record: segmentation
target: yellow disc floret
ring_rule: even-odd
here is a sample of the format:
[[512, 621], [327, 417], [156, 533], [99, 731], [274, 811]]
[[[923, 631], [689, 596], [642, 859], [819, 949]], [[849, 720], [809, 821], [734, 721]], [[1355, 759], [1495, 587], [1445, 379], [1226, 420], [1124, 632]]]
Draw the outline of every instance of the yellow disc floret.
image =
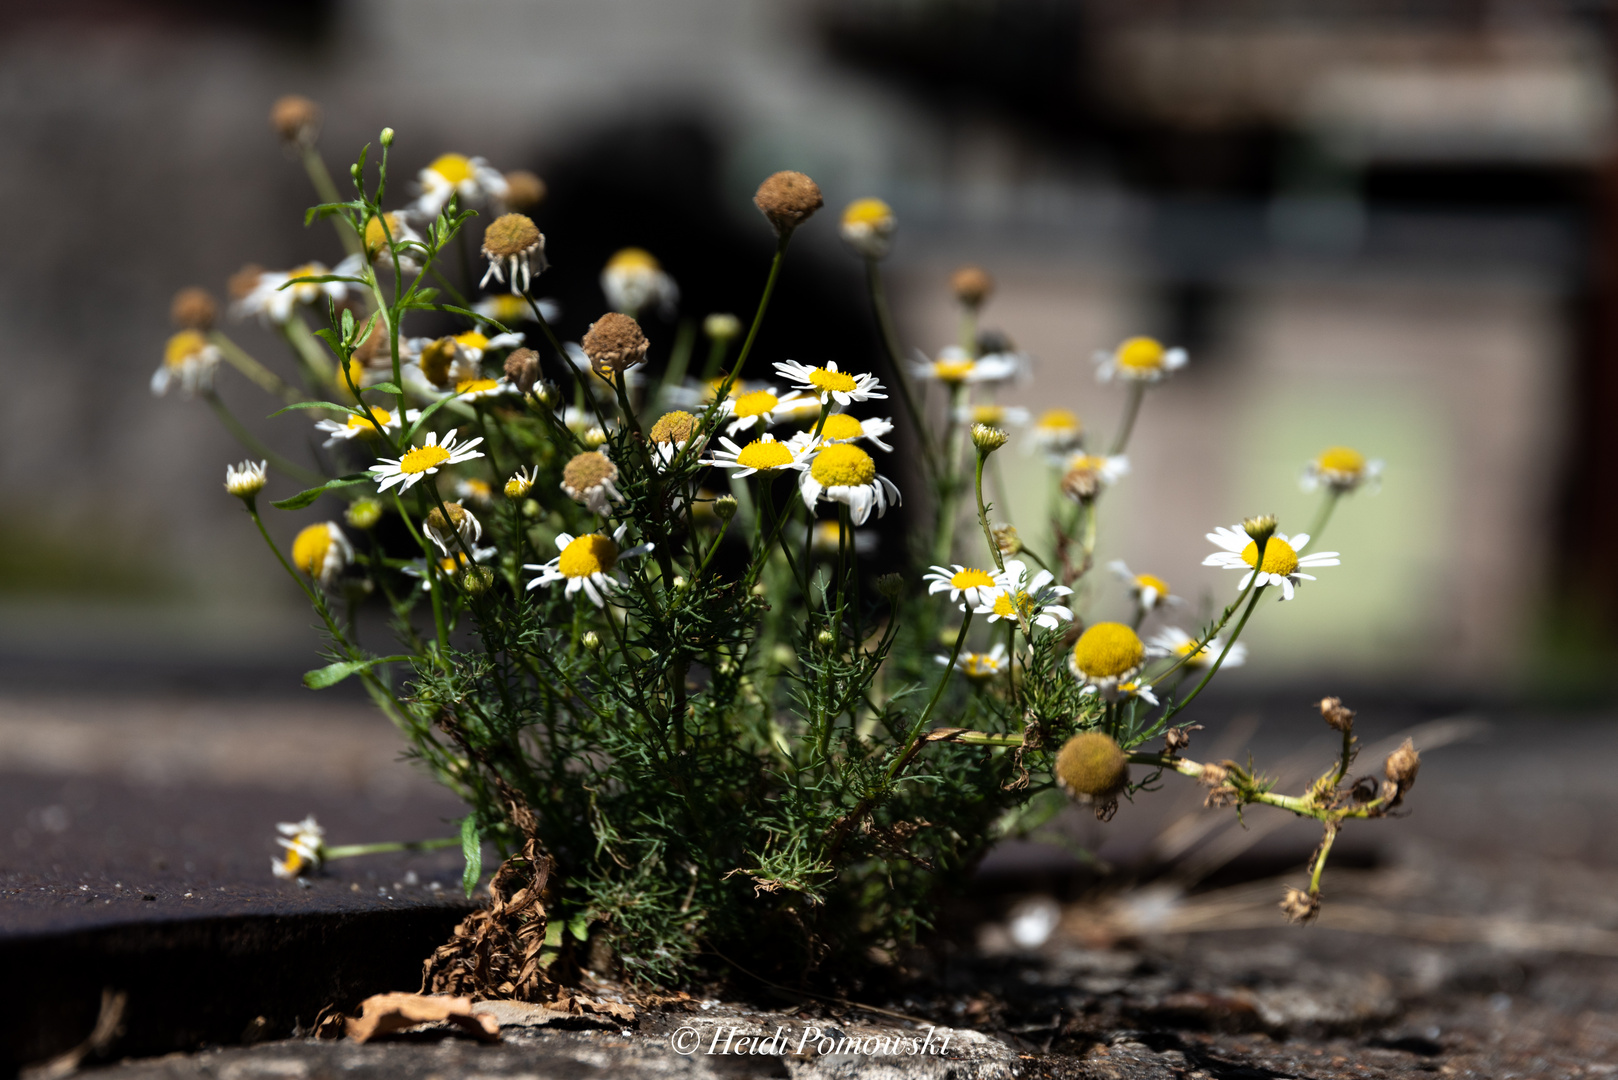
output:
[[401, 473], [410, 474], [423, 473], [440, 465], [451, 457], [451, 453], [440, 445], [428, 445], [412, 449], [403, 455], [399, 467]]
[[863, 426], [859, 420], [846, 414], [839, 413], [828, 416], [822, 428], [821, 434], [826, 440], [836, 441], [857, 439], [864, 434]]
[[388, 246], [390, 241], [397, 242], [403, 234], [403, 222], [396, 212], [370, 218], [365, 225], [364, 234], [364, 245], [367, 256], [373, 259]]
[[1364, 456], [1354, 449], [1344, 446], [1333, 446], [1322, 452], [1316, 460], [1316, 467], [1323, 473], [1336, 474], [1355, 478], [1364, 471], [1366, 464]]
[[637, 247], [630, 247], [619, 250], [611, 257], [605, 267], [608, 272], [618, 272], [657, 271], [661, 268], [658, 260], [647, 251]]
[[[1298, 556], [1289, 543], [1278, 536], [1271, 536], [1266, 543], [1261, 571], [1286, 577], [1296, 571], [1299, 565]], [[1242, 558], [1250, 567], [1257, 563], [1257, 542], [1250, 542], [1242, 552]]]
[[953, 575], [950, 580], [950, 585], [957, 589], [965, 589], [977, 587], [992, 587], [994, 583], [992, 577], [986, 572], [980, 569], [972, 568], [964, 568]]
[[560, 554], [558, 568], [563, 575], [569, 578], [586, 578], [598, 573], [611, 572], [618, 560], [618, 547], [610, 537], [600, 534], [591, 534], [574, 538]]
[[392, 423], [393, 415], [389, 410], [375, 406], [362, 406], [369, 410], [369, 417], [354, 414], [350, 414], [346, 421], [346, 428], [360, 434], [373, 435], [377, 434], [378, 426], [385, 427]]
[[737, 464], [743, 467], [763, 471], [776, 470], [792, 463], [793, 458], [791, 450], [783, 443], [772, 440], [756, 440], [743, 447], [736, 457]]
[[665, 444], [684, 442], [689, 439], [698, 427], [698, 418], [689, 412], [681, 410], [675, 410], [662, 415], [650, 429], [650, 437], [654, 442]]
[[1115, 622], [1102, 622], [1091, 625], [1080, 637], [1073, 648], [1074, 664], [1082, 675], [1092, 679], [1112, 679], [1123, 675], [1139, 666], [1144, 657], [1144, 645], [1136, 632], [1127, 625]]
[[1122, 367], [1131, 371], [1142, 372], [1154, 371], [1162, 367], [1165, 356], [1165, 350], [1161, 343], [1149, 337], [1132, 337], [1121, 344], [1116, 353], [1116, 362]]
[[1145, 573], [1136, 575], [1135, 582], [1137, 589], [1143, 591], [1149, 588], [1155, 590], [1160, 598], [1168, 596], [1171, 592], [1168, 583], [1163, 579], [1154, 575]]
[[817, 368], [810, 372], [808, 380], [812, 386], [824, 392], [853, 393], [857, 388], [857, 382], [853, 376], [845, 372], [830, 370], [826, 368]]
[[1057, 430], [1078, 430], [1081, 426], [1078, 416], [1070, 410], [1062, 409], [1051, 409], [1042, 413], [1037, 422], [1037, 426], [1042, 429]]
[[1079, 734], [1070, 739], [1059, 751], [1054, 771], [1059, 784], [1072, 796], [1083, 801], [1106, 801], [1114, 798], [1125, 790], [1129, 781], [1128, 759], [1115, 740], [1103, 733], [1093, 731]]
[[846, 225], [859, 225], [878, 226], [892, 221], [893, 215], [891, 207], [882, 200], [875, 198], [862, 198], [850, 203], [843, 213], [842, 222]]
[[975, 362], [969, 359], [941, 360], [934, 363], [933, 373], [940, 381], [948, 383], [959, 383], [965, 380], [972, 372], [975, 366]]
[[488, 346], [488, 338], [478, 331], [472, 330], [454, 336], [454, 341], [463, 349], [482, 351]]
[[168, 340], [165, 350], [165, 364], [171, 368], [181, 367], [189, 360], [207, 347], [207, 340], [202, 334], [194, 330], [183, 330], [174, 335]]
[[292, 547], [292, 560], [295, 566], [312, 577], [320, 577], [327, 561], [328, 553], [334, 542], [329, 526], [324, 523], [307, 526], [297, 534]]
[[855, 446], [844, 444], [833, 444], [823, 448], [817, 455], [810, 469], [811, 476], [826, 487], [858, 486], [871, 483], [875, 479], [876, 469], [874, 461], [869, 454]]
[[749, 418], [769, 413], [779, 403], [779, 398], [774, 394], [766, 390], [759, 390], [737, 396], [734, 401], [733, 414], [739, 418]]
[[428, 168], [451, 184], [457, 185], [473, 178], [476, 172], [469, 157], [456, 153], [449, 153], [441, 156], [431, 163]]

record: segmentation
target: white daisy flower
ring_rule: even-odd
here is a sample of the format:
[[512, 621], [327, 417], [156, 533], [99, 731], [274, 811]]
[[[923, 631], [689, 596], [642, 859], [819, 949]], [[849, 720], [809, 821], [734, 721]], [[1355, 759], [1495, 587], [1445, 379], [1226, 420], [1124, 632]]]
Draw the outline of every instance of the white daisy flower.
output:
[[324, 831], [312, 814], [299, 823], [277, 823], [277, 843], [287, 850], [283, 859], [272, 859], [272, 871], [276, 877], [289, 880], [296, 879], [319, 870], [324, 860]]
[[432, 508], [424, 520], [424, 531], [444, 555], [448, 556], [457, 536], [469, 547], [473, 547], [483, 534], [480, 521], [459, 502], [445, 503], [442, 509], [448, 513], [448, 523], [439, 507]]
[[[1011, 661], [1004, 643], [997, 643], [986, 653], [962, 652], [957, 657], [953, 668], [974, 683], [984, 683], [1003, 675], [1009, 670]], [[936, 655], [935, 659], [939, 664], [948, 665], [950, 661], [946, 655]]]
[[[480, 316], [503, 325], [512, 325], [525, 321], [534, 321], [533, 311], [524, 296], [499, 293], [484, 297], [473, 305], [472, 310]], [[553, 298], [543, 298], [535, 301], [541, 315], [548, 323], [553, 323], [561, 316], [561, 304]]]
[[246, 460], [238, 465], [228, 465], [225, 486], [228, 493], [246, 500], [256, 496], [267, 484], [267, 460], [256, 462]]
[[283, 324], [289, 321], [296, 306], [313, 304], [325, 297], [337, 303], [346, 299], [348, 284], [341, 281], [288, 283], [296, 279], [326, 276], [331, 273], [322, 263], [311, 262], [288, 271], [262, 271], [244, 296], [232, 306], [237, 317], [258, 316], [262, 321]]
[[1145, 382], [1157, 382], [1186, 365], [1188, 358], [1186, 351], [1179, 347], [1167, 349], [1155, 339], [1141, 336], [1129, 338], [1112, 351], [1100, 350], [1094, 354], [1098, 379], [1103, 382], [1109, 382], [1115, 377], [1126, 380]]
[[680, 294], [677, 284], [661, 267], [657, 259], [643, 249], [631, 247], [619, 250], [609, 259], [600, 276], [600, 284], [610, 307], [616, 311], [636, 317], [649, 304], [655, 302], [664, 318], [673, 317]]
[[861, 198], [849, 204], [842, 215], [839, 232], [843, 240], [860, 255], [873, 259], [883, 259], [888, 253], [891, 235], [897, 224], [890, 205], [877, 198]]
[[979, 424], [1003, 430], [1026, 425], [1030, 420], [1030, 415], [1027, 409], [1015, 406], [1006, 406], [990, 403], [963, 405], [955, 410], [955, 419], [962, 424]]
[[517, 213], [507, 213], [498, 217], [486, 228], [481, 253], [488, 261], [488, 267], [479, 284], [480, 288], [486, 287], [491, 276], [502, 284], [510, 275], [510, 293], [515, 296], [524, 293], [531, 287], [532, 278], [549, 268], [545, 254], [545, 239], [529, 216]]
[[1122, 455], [1103, 456], [1079, 453], [1071, 456], [1064, 462], [1064, 474], [1060, 484], [1063, 494], [1077, 502], [1086, 503], [1094, 499], [1104, 490], [1128, 473], [1130, 467], [1127, 457]]
[[784, 469], [803, 470], [808, 466], [806, 460], [813, 452], [813, 447], [796, 448], [790, 443], [779, 441], [767, 433], [744, 446], [740, 446], [727, 437], [722, 436], [717, 440], [723, 449], [715, 449], [703, 464], [735, 470], [731, 475], [738, 479], [760, 472], [771, 473]]
[[221, 351], [197, 330], [185, 329], [170, 337], [165, 347], [163, 362], [153, 375], [150, 384], [152, 393], [158, 397], [166, 394], [171, 385], [178, 385], [187, 397], [201, 390], [211, 389], [215, 372], [221, 359]]
[[329, 587], [353, 560], [353, 548], [336, 522], [328, 521], [307, 526], [298, 533], [293, 542], [291, 555], [293, 564], [324, 587]]
[[[436, 560], [439, 568], [444, 576], [452, 579], [469, 564], [465, 553], [458, 549]], [[421, 591], [430, 593], [432, 586], [428, 573], [428, 564], [425, 558], [413, 560], [401, 568], [402, 573], [421, 580]], [[493, 546], [472, 548], [473, 560], [476, 564], [486, 563], [495, 555], [497, 549]]]
[[789, 441], [797, 447], [808, 447], [816, 442], [831, 443], [852, 443], [864, 439], [883, 450], [891, 452], [892, 447], [880, 438], [891, 432], [894, 426], [891, 420], [884, 418], [857, 419], [844, 413], [835, 413], [827, 416], [817, 441], [812, 431], [800, 431], [794, 434]]
[[1366, 484], [1374, 490], [1379, 485], [1384, 465], [1381, 460], [1368, 460], [1358, 451], [1346, 446], [1332, 446], [1308, 463], [1300, 479], [1300, 485], [1305, 492], [1313, 492], [1324, 486], [1335, 492], [1344, 493], [1353, 491]]
[[1007, 354], [994, 354], [974, 359], [958, 346], [946, 346], [935, 360], [930, 360], [918, 351], [918, 360], [911, 364], [911, 373], [917, 377], [936, 380], [947, 385], [953, 385], [1001, 382], [1018, 374], [1018, 363]]
[[560, 487], [565, 493], [597, 515], [608, 516], [611, 502], [622, 501], [622, 495], [615, 486], [618, 470], [605, 453], [598, 450], [587, 450], [576, 455], [564, 466]]
[[883, 386], [873, 375], [866, 373], [855, 375], [840, 371], [835, 361], [829, 362], [823, 367], [814, 367], [794, 361], [775, 362], [774, 368], [782, 377], [792, 381], [799, 389], [815, 396], [822, 406], [834, 399], [839, 406], [846, 407], [852, 403], [875, 399], [885, 399], [887, 395], [879, 392]]
[[[1068, 658], [1069, 669], [1077, 679], [1093, 692], [1098, 692], [1108, 700], [1115, 700], [1125, 685], [1129, 685], [1147, 658], [1159, 655], [1158, 650], [1145, 644], [1131, 627], [1118, 622], [1101, 622], [1090, 625], [1078, 638]], [[1140, 693], [1141, 687], [1135, 682], [1135, 693]]]
[[[1136, 679], [1117, 684], [1110, 700], [1120, 696], [1134, 697], [1146, 702], [1154, 708], [1160, 704], [1150, 685]], [[1081, 696], [1106, 692], [1096, 685], [1085, 685], [1080, 691]], [[1072, 666], [1070, 661], [1070, 671]]]
[[[1193, 668], [1207, 667], [1213, 663], [1226, 648], [1223, 639], [1216, 637], [1210, 639], [1204, 647], [1198, 649], [1198, 640], [1183, 630], [1176, 627], [1164, 627], [1152, 637], [1150, 644], [1166, 656], [1177, 658], [1186, 657], [1185, 666]], [[1224, 661], [1223, 667], [1239, 667], [1246, 661], [1247, 649], [1245, 643], [1237, 642], [1232, 645]]]
[[974, 613], [986, 615], [991, 623], [1004, 619], [1015, 621], [1021, 616], [1031, 624], [1050, 630], [1057, 629], [1061, 623], [1073, 620], [1072, 611], [1057, 600], [1072, 594], [1071, 588], [1054, 584], [1055, 578], [1051, 572], [1043, 569], [1031, 576], [1027, 565], [1020, 560], [1012, 559], [1005, 562], [1004, 569], [994, 576], [994, 591], [974, 609]]
[[[812, 534], [811, 545], [813, 553], [824, 556], [834, 556], [839, 554], [842, 537], [841, 521], [835, 519], [825, 519], [816, 521]], [[880, 542], [879, 537], [872, 531], [854, 528], [852, 538], [852, 546], [855, 554], [862, 556], [874, 553]]]
[[933, 565], [923, 579], [929, 583], [928, 591], [930, 595], [948, 591], [952, 602], [964, 600], [960, 608], [964, 612], [969, 604], [974, 610], [986, 606], [992, 606], [999, 589], [994, 576], [985, 570], [954, 564], [950, 566]]
[[459, 195], [462, 208], [481, 206], [492, 200], [499, 201], [505, 198], [509, 187], [502, 173], [488, 165], [484, 158], [451, 153], [442, 155], [417, 174], [420, 194], [413, 208], [417, 214], [430, 221], [436, 217], [453, 196]]
[[[322, 446], [329, 448], [340, 442], [345, 442], [360, 438], [369, 438], [378, 435], [377, 427], [379, 423], [383, 430], [390, 433], [400, 430], [401, 426], [398, 412], [374, 405], [367, 405], [371, 418], [353, 413], [347, 414], [343, 420], [324, 419], [316, 422], [315, 427], [329, 435]], [[413, 423], [420, 415], [419, 410], [406, 410], [404, 422]]]
[[733, 436], [743, 429], [764, 429], [777, 422], [777, 410], [792, 411], [802, 402], [814, 400], [796, 392], [790, 392], [784, 397], [780, 396], [774, 387], [763, 387], [758, 389], [728, 397], [720, 406], [722, 417], [731, 418], [725, 434]]
[[[402, 212], [396, 211], [370, 218], [366, 223], [363, 234], [364, 257], [352, 254], [336, 266], [335, 272], [346, 276], [363, 277], [363, 261], [368, 261], [379, 269], [389, 271], [393, 269], [394, 253], [398, 256], [399, 268], [402, 273], [413, 273], [419, 270], [426, 255], [426, 248], [422, 237], [409, 223]], [[394, 247], [389, 247], [390, 239]]]
[[410, 449], [399, 459], [384, 459], [369, 469], [378, 482], [378, 491], [384, 491], [397, 484], [400, 492], [406, 491], [425, 476], [434, 474], [442, 467], [461, 463], [483, 457], [483, 453], [472, 449], [484, 440], [480, 436], [458, 445], [455, 432], [446, 433], [441, 444], [438, 432], [428, 431], [424, 445]]
[[820, 499], [841, 502], [849, 506], [854, 525], [864, 525], [874, 506], [879, 517], [884, 515], [890, 500], [895, 506], [901, 503], [900, 491], [892, 482], [877, 473], [874, 460], [866, 451], [847, 443], [821, 443], [813, 452], [813, 459], [800, 475], [799, 486], [804, 505], [812, 512]]
[[611, 537], [598, 533], [575, 537], [566, 533], [559, 534], [556, 540], [560, 555], [544, 565], [525, 564], [524, 569], [540, 571], [540, 576], [529, 582], [528, 589], [561, 581], [566, 581], [565, 593], [569, 597], [582, 590], [598, 608], [604, 607], [610, 593], [622, 587], [625, 581], [615, 568], [622, 559], [643, 555], [653, 550], [651, 542], [627, 549], [619, 548], [628, 526], [624, 524], [619, 526]]
[[[1305, 555], [1300, 553], [1310, 540], [1307, 533], [1291, 537], [1276, 531], [1266, 544], [1262, 567], [1257, 567], [1258, 587], [1273, 585], [1280, 587], [1284, 601], [1294, 597], [1294, 586], [1305, 580], [1316, 580], [1312, 575], [1300, 572], [1304, 568], [1314, 568], [1340, 565], [1339, 552], [1318, 552]], [[1220, 527], [1206, 536], [1209, 541], [1224, 550], [1207, 556], [1202, 565], [1247, 571], [1238, 585], [1238, 590], [1245, 589], [1254, 575], [1257, 558], [1257, 545], [1239, 525], [1232, 528]]]
[[1184, 600], [1171, 594], [1169, 584], [1158, 576], [1146, 573], [1136, 574], [1121, 560], [1114, 560], [1108, 564], [1108, 569], [1118, 578], [1128, 583], [1133, 597], [1144, 611], [1151, 612], [1160, 604], [1181, 604]]
[[1038, 449], [1052, 457], [1054, 463], [1059, 464], [1083, 443], [1083, 427], [1079, 417], [1070, 410], [1057, 408], [1042, 412], [1031, 429], [1031, 440], [1025, 444], [1025, 453]]
[[480, 363], [488, 352], [522, 345], [525, 340], [525, 334], [517, 332], [505, 332], [490, 337], [476, 330], [472, 330], [453, 335], [452, 339], [456, 346], [459, 359], [474, 365]]
[[457, 400], [468, 401], [520, 395], [518, 388], [506, 378], [491, 378], [480, 375], [474, 377], [457, 379], [452, 386]]
[[464, 478], [456, 481], [455, 492], [459, 498], [485, 507], [492, 506], [494, 497], [494, 491], [491, 485], [487, 481], [477, 478]]

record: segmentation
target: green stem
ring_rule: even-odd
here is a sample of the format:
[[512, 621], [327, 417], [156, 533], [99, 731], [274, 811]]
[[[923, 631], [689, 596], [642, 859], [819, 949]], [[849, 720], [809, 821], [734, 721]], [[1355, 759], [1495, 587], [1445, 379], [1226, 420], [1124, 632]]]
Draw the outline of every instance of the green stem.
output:
[[[320, 155], [313, 145], [305, 145], [301, 147], [302, 162], [312, 184], [322, 202], [332, 204], [342, 201], [332, 178]], [[340, 241], [349, 255], [363, 253], [361, 238], [346, 217], [340, 214], [333, 214], [332, 219]]]
[[978, 519], [991, 555], [998, 569], [1003, 572], [1005, 568], [1002, 554], [996, 542], [988, 519], [986, 506], [983, 495], [983, 473], [987, 454], [979, 451], [976, 462], [975, 487]]
[[[1165, 722], [1189, 705], [1202, 691], [1217, 673], [1246, 625], [1266, 587], [1260, 586], [1252, 591], [1252, 595], [1239, 621], [1216, 660], [1207, 673], [1188, 696], [1170, 707], [1163, 715], [1160, 722]], [[1262, 565], [1262, 547], [1260, 547], [1260, 565]], [[1254, 582], [1258, 576], [1255, 570]]]
[[399, 852], [416, 852], [437, 850], [459, 846], [462, 842], [458, 836], [454, 838], [438, 838], [416, 841], [379, 842], [364, 844], [353, 844], [325, 847], [321, 848], [322, 859], [327, 862], [364, 855]]
[[892, 762], [884, 778], [891, 781], [900, 768], [910, 759], [928, 721], [955, 672], [955, 664], [966, 639], [973, 617], [973, 612], [968, 609], [953, 646], [942, 677], [926, 707], [920, 715], [909, 733], [904, 751]]
[[303, 400], [303, 395], [258, 361], [222, 332], [215, 330], [210, 335], [210, 339], [227, 361], [246, 377], [267, 392], [280, 397], [291, 404]]
[[1120, 428], [1108, 455], [1117, 455], [1122, 453], [1127, 445], [1140, 410], [1147, 384], [1142, 380], [1131, 380], [1130, 387]]
[[1315, 857], [1312, 869], [1309, 890], [1310, 896], [1318, 896], [1320, 891], [1320, 881], [1329, 854], [1339, 830], [1336, 823], [1329, 823], [1325, 829], [1320, 847]]
[[1342, 494], [1341, 490], [1333, 486], [1328, 485], [1326, 494], [1320, 509], [1317, 514], [1308, 531], [1309, 544], [1316, 545], [1320, 536], [1326, 527]]
[[882, 340], [895, 374], [895, 383], [907, 416], [922, 446], [924, 464], [930, 478], [939, 470], [930, 431], [923, 422], [905, 368], [900, 346], [882, 284], [878, 259], [866, 258], [868, 290], [876, 316]]
[[201, 394], [232, 435], [250, 452], [271, 462], [278, 469], [308, 484], [315, 485], [324, 483], [328, 478], [295, 463], [271, 450], [241, 424], [212, 390], [203, 390]]
[[737, 378], [751, 350], [767, 310], [792, 233], [788, 230], [780, 235], [764, 288], [753, 320], [738, 356], [731, 370], [715, 396], [716, 402], [722, 402], [728, 394], [731, 386]]

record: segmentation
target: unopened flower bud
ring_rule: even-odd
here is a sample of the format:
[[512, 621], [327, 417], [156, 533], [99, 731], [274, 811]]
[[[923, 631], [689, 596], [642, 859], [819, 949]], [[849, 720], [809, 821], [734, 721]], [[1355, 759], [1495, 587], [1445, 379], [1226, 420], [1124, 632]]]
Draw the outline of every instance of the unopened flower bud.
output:
[[520, 508], [524, 518], [532, 520], [541, 517], [544, 512], [543, 508], [537, 500], [530, 498], [524, 500]]
[[206, 332], [212, 328], [217, 314], [217, 305], [209, 292], [199, 287], [187, 287], [178, 291], [173, 298], [170, 311], [171, 319], [178, 328]]
[[509, 478], [504, 487], [504, 493], [507, 498], [513, 500], [526, 497], [532, 491], [534, 479], [532, 475], [520, 471]]
[[1276, 518], [1272, 515], [1262, 515], [1245, 519], [1242, 524], [1244, 531], [1255, 543], [1264, 543], [1274, 534], [1277, 524]]
[[726, 313], [715, 313], [707, 316], [704, 321], [703, 328], [705, 335], [714, 341], [730, 341], [740, 336], [742, 329], [741, 321], [734, 315]]
[[738, 500], [732, 495], [722, 495], [715, 498], [712, 507], [715, 514], [722, 522], [729, 522], [736, 514], [739, 507]]
[[672, 588], [676, 590], [684, 589], [688, 583], [686, 578], [682, 575], [676, 575], [671, 581]]
[[494, 582], [494, 572], [488, 567], [475, 565], [464, 568], [457, 577], [457, 582], [462, 591], [472, 596], [481, 596], [491, 588]]
[[1077, 734], [1064, 744], [1057, 756], [1054, 772], [1059, 785], [1072, 797], [1084, 804], [1100, 804], [1113, 801], [1127, 788], [1130, 776], [1127, 757], [1114, 739], [1098, 730]]
[[600, 650], [602, 643], [600, 638], [596, 631], [590, 630], [585, 633], [581, 639], [581, 643], [585, 649], [591, 652], [596, 652]]
[[265, 486], [267, 481], [267, 461], [255, 462], [249, 460], [233, 466], [227, 466], [225, 486], [228, 493], [250, 503]]
[[1385, 777], [1397, 785], [1401, 795], [1415, 783], [1420, 764], [1419, 754], [1410, 738], [1406, 738], [1401, 746], [1385, 760]]
[[582, 339], [582, 347], [597, 375], [607, 378], [645, 361], [649, 343], [637, 321], [629, 315], [611, 311], [600, 317], [589, 329]]
[[1318, 914], [1320, 907], [1320, 899], [1318, 894], [1312, 894], [1296, 888], [1288, 887], [1282, 900], [1279, 905], [1289, 922], [1300, 923], [1312, 921]]
[[1010, 437], [1005, 431], [978, 422], [971, 427], [971, 437], [974, 445], [981, 454], [986, 455], [1004, 446]]
[[816, 636], [816, 643], [823, 647], [828, 647], [835, 643], [836, 639], [834, 635], [828, 630], [820, 630]]
[[1007, 524], [993, 526], [992, 533], [996, 546], [1003, 556], [1013, 556], [1018, 554], [1024, 549], [1019, 535], [1015, 526]]
[[290, 144], [311, 145], [318, 135], [321, 119], [321, 110], [317, 103], [299, 95], [287, 95], [277, 100], [272, 107], [270, 118], [271, 125], [281, 139]]
[[875, 586], [879, 594], [888, 599], [890, 603], [896, 602], [904, 590], [904, 580], [901, 574], [895, 573], [888, 573], [880, 576], [876, 579]]
[[580, 438], [581, 443], [588, 449], [596, 449], [607, 443], [608, 437], [604, 429], [599, 425], [593, 425], [584, 432]]
[[994, 283], [990, 275], [980, 267], [973, 265], [959, 267], [951, 276], [950, 285], [957, 298], [966, 306], [976, 308], [993, 292]]
[[823, 197], [817, 184], [802, 172], [780, 171], [765, 179], [755, 194], [754, 203], [770, 222], [779, 236], [789, 234], [806, 220], [823, 205]]
[[362, 498], [352, 502], [345, 512], [345, 521], [354, 528], [363, 531], [373, 528], [380, 520], [384, 512], [383, 505], [379, 500], [371, 498]]
[[524, 347], [515, 350], [505, 359], [504, 372], [509, 381], [518, 388], [521, 393], [526, 394], [532, 391], [540, 375], [540, 360], [538, 354], [532, 349]]
[[395, 137], [395, 131], [390, 127], [384, 127], [380, 133], [380, 139], [381, 145], [385, 148], [390, 148], [393, 144]]
[[1344, 706], [1340, 699], [1336, 697], [1324, 697], [1318, 705], [1322, 716], [1326, 723], [1334, 729], [1345, 733], [1351, 730], [1356, 712]]

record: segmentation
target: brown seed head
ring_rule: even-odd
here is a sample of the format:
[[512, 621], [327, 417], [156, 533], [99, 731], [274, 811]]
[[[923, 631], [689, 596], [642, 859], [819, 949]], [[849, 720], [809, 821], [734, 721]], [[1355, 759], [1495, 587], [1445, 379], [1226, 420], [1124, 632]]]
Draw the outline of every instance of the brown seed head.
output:
[[755, 195], [754, 203], [774, 227], [778, 235], [790, 233], [823, 206], [823, 197], [817, 184], [805, 174], [792, 171], [781, 171], [770, 176], [760, 185]]
[[1191, 739], [1191, 732], [1202, 729], [1202, 725], [1189, 725], [1183, 728], [1171, 728], [1164, 734], [1166, 753], [1175, 754], [1189, 746]]
[[603, 315], [589, 328], [582, 341], [582, 346], [596, 373], [604, 378], [644, 362], [650, 344], [634, 317], [614, 312]]
[[1385, 777], [1397, 786], [1401, 795], [1414, 785], [1420, 765], [1419, 753], [1414, 746], [1412, 739], [1407, 738], [1400, 747], [1387, 758], [1385, 764]]
[[257, 287], [260, 278], [264, 272], [264, 268], [258, 264], [248, 263], [229, 278], [227, 284], [228, 295], [235, 300], [242, 300]]
[[270, 114], [270, 124], [282, 140], [289, 143], [312, 143], [318, 134], [321, 121], [321, 108], [316, 102], [299, 95], [286, 95], [275, 101]]
[[217, 314], [217, 306], [211, 294], [205, 289], [198, 287], [186, 287], [176, 293], [171, 303], [170, 315], [174, 324], [181, 329], [191, 329], [205, 332], [212, 328]]
[[1003, 524], [992, 527], [992, 533], [996, 546], [1003, 556], [1013, 556], [1023, 551], [1023, 545], [1015, 525]]
[[[431, 529], [442, 534], [449, 531], [446, 525], [444, 514], [439, 508], [435, 507], [426, 515], [425, 523]], [[451, 502], [444, 505], [443, 509], [448, 511], [449, 519], [453, 524], [454, 528], [458, 530], [468, 514], [460, 502]]]
[[666, 413], [657, 420], [650, 430], [650, 438], [657, 443], [679, 443], [687, 441], [696, 430], [698, 422], [697, 418], [689, 412], [677, 410]]
[[486, 257], [499, 259], [523, 255], [543, 245], [543, 236], [529, 217], [518, 213], [508, 213], [497, 218], [486, 228], [482, 249]]
[[954, 271], [950, 279], [950, 287], [957, 297], [962, 303], [971, 307], [977, 307], [992, 293], [994, 286], [993, 278], [984, 270], [976, 265], [965, 265]]
[[1282, 900], [1279, 905], [1290, 923], [1305, 923], [1313, 920], [1318, 915], [1320, 907], [1320, 898], [1318, 893], [1312, 894], [1296, 888], [1288, 887]]
[[1104, 803], [1113, 800], [1127, 788], [1129, 777], [1127, 757], [1115, 741], [1104, 733], [1092, 731], [1075, 735], [1059, 750], [1054, 771], [1057, 781], [1070, 796], [1083, 803]]
[[504, 365], [504, 375], [524, 394], [529, 393], [540, 376], [540, 364], [539, 355], [532, 349], [524, 347], [514, 350], [506, 359]]
[[530, 170], [517, 170], [503, 174], [507, 185], [506, 205], [515, 210], [531, 209], [543, 201], [547, 193], [547, 187], [544, 181]]
[[1061, 490], [1067, 497], [1083, 503], [1094, 499], [1101, 489], [1102, 481], [1099, 469], [1088, 465], [1079, 465], [1067, 471], [1061, 482]]
[[1319, 706], [1322, 717], [1329, 726], [1341, 732], [1347, 732], [1351, 730], [1356, 711], [1346, 708], [1338, 697], [1326, 697], [1320, 700]]
[[616, 466], [600, 451], [586, 451], [574, 456], [563, 469], [562, 487], [572, 496], [576, 498], [581, 494], [615, 479], [617, 475]]

